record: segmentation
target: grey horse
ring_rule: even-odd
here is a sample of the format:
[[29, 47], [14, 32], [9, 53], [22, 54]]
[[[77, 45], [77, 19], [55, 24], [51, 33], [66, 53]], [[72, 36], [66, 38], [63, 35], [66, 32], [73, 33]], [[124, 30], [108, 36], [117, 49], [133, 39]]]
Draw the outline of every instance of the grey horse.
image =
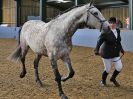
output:
[[[49, 58], [55, 77], [55, 81], [57, 82], [59, 93], [62, 99], [67, 99], [67, 97], [64, 93], [62, 88], [61, 81], [65, 81], [74, 76], [74, 71], [71, 64], [71, 60], [69, 56], [70, 53], [72, 49], [72, 37], [76, 30], [82, 26], [82, 28], [85, 27], [94, 27], [98, 29], [102, 26], [102, 30], [107, 29], [109, 25], [109, 24], [105, 19], [98, 9], [95, 7], [90, 3], [85, 5], [76, 7], [70, 10], [59, 16], [47, 23], [45, 23], [42, 21], [36, 20], [32, 20], [25, 23], [20, 30], [19, 43], [17, 47], [8, 58], [9, 59], [12, 61], [20, 61], [22, 64], [22, 72], [20, 73], [20, 77], [23, 78], [26, 74], [25, 61], [25, 57], [27, 53], [29, 48], [31, 48], [35, 54], [36, 56], [34, 61], [35, 79], [38, 85], [42, 87], [42, 83], [39, 77], [38, 68], [38, 64], [42, 56], [46, 56]], [[58, 71], [57, 60], [60, 59], [64, 62], [68, 70], [68, 73], [66, 77], [62, 77]]]

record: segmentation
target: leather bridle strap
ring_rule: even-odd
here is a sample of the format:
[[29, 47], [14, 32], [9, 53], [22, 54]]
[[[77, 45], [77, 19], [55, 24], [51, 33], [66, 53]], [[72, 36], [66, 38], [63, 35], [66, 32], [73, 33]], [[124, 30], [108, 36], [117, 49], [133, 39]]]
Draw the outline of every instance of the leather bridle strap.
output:
[[[90, 11], [90, 9], [94, 8], [96, 7], [90, 7], [88, 10], [92, 15], [98, 19], [101, 24], [100, 31], [101, 32], [104, 22], [108, 21], [106, 20], [101, 20], [100, 18]], [[88, 16], [87, 19], [88, 21]]]

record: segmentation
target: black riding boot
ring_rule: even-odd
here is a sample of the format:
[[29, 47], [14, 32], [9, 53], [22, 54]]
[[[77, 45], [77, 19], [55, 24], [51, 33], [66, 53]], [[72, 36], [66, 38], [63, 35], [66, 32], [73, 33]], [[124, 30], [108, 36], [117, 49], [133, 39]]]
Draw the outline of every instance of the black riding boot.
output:
[[108, 75], [108, 74], [105, 70], [102, 74], [101, 86], [106, 86], [106, 79]]
[[113, 74], [110, 80], [112, 82], [113, 82], [116, 87], [119, 87], [120, 85], [116, 80], [116, 78], [120, 72], [116, 70], [113, 72]]

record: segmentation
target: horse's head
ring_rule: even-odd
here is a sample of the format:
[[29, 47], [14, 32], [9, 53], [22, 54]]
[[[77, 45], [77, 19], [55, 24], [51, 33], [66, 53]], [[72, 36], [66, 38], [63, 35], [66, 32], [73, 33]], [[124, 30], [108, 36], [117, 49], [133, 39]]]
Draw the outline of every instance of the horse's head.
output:
[[102, 30], [100, 29], [105, 30], [107, 30], [109, 26], [108, 20], [107, 22], [101, 13], [97, 8], [92, 5], [92, 3], [89, 4], [87, 4], [86, 7], [87, 11], [86, 9], [87, 13], [86, 11], [87, 15], [86, 13], [87, 17], [86, 15], [86, 24], [88, 27], [92, 27]]

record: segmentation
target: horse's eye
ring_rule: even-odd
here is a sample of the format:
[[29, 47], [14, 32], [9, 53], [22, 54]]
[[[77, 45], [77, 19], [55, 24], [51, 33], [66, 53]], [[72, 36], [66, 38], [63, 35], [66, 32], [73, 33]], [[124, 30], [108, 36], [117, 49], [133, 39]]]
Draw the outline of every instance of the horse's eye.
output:
[[94, 15], [98, 16], [98, 12], [94, 12]]

